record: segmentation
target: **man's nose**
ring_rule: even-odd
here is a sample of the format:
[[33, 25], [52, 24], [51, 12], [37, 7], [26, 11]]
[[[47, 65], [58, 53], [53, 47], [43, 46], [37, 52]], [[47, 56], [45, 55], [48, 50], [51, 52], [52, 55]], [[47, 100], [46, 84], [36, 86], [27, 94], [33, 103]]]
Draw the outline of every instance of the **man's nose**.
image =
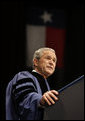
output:
[[53, 65], [53, 61], [51, 59], [49, 62], [50, 65]]

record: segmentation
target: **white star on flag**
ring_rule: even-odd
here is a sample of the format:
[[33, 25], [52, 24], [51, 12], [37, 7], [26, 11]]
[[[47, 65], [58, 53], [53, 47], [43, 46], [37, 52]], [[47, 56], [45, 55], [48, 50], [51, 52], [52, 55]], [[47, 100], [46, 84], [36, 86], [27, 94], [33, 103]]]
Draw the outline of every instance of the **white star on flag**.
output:
[[44, 23], [48, 22], [52, 22], [52, 15], [49, 13], [45, 11], [43, 15], [40, 16], [41, 19], [43, 19]]

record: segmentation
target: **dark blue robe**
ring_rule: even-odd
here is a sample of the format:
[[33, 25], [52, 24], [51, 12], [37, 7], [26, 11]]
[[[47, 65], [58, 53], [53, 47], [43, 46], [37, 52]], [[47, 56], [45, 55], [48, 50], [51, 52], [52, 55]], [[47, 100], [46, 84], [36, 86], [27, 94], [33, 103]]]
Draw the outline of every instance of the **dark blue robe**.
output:
[[44, 92], [48, 91], [49, 90], [50, 90], [49, 84], [48, 84], [47, 80], [45, 80], [42, 76], [37, 73], [33, 72], [34, 73], [30, 73], [27, 71], [23, 71], [21, 72], [20, 72], [14, 76], [14, 77], [9, 83], [6, 90], [6, 120], [43, 120], [43, 115], [44, 109], [43, 107], [39, 105], [40, 100]]

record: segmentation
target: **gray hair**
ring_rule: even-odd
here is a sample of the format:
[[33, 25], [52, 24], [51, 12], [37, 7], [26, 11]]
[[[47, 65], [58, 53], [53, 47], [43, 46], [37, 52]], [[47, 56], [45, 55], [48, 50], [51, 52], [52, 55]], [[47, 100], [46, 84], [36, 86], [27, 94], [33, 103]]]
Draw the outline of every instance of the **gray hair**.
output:
[[56, 56], [56, 54], [55, 50], [51, 48], [50, 48], [45, 47], [41, 48], [35, 51], [33, 58], [34, 61], [35, 58], [39, 60], [43, 54], [44, 51], [53, 51], [51, 52], [55, 53]]

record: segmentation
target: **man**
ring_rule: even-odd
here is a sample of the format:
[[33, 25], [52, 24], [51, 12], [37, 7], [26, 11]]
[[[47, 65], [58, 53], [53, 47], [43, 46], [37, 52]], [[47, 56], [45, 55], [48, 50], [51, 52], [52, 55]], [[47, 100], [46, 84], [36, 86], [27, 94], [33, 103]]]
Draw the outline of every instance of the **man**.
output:
[[50, 76], [54, 73], [56, 65], [57, 59], [56, 55], [54, 50], [50, 48], [40, 48], [39, 50], [35, 51], [33, 58], [33, 68], [34, 68], [31, 73], [28, 71], [24, 71], [20, 72], [17, 74], [15, 76], [10, 82], [7, 87], [6, 94], [6, 119], [9, 120], [43, 120], [43, 117], [44, 109], [46, 106], [50, 106], [54, 104], [58, 99], [58, 92], [54, 90], [50, 90], [49, 83], [48, 85], [47, 78]]

